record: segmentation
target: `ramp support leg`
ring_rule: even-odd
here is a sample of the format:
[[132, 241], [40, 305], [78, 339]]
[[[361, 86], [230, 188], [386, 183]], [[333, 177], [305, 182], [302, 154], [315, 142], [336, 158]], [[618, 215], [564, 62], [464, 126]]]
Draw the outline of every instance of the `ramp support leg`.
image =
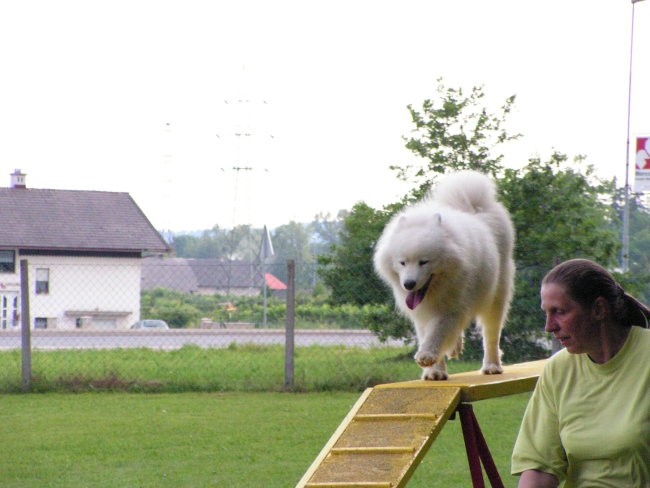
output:
[[492, 487], [493, 488], [504, 488], [497, 469], [470, 403], [461, 403], [458, 407], [457, 411], [459, 412], [473, 486], [475, 488], [485, 488], [481, 466], [481, 461]]

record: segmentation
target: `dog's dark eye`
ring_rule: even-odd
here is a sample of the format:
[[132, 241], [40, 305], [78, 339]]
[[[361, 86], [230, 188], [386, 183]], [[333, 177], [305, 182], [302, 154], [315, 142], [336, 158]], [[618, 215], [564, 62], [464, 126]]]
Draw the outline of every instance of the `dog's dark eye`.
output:
[[401, 266], [405, 266], [406, 262], [405, 264], [405, 261], [399, 261], [399, 263]]
[[418, 264], [420, 265], [418, 266], [422, 266], [428, 264], [429, 260], [420, 260]]

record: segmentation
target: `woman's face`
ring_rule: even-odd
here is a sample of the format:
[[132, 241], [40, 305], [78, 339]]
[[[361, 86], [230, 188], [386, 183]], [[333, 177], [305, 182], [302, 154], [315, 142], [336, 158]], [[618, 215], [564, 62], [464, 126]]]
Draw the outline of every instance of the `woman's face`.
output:
[[598, 343], [598, 335], [595, 325], [595, 318], [590, 310], [586, 310], [579, 304], [568, 296], [563, 286], [553, 283], [547, 283], [541, 286], [541, 308], [546, 313], [545, 331], [552, 333], [555, 337], [569, 352], [574, 354], [589, 353]]

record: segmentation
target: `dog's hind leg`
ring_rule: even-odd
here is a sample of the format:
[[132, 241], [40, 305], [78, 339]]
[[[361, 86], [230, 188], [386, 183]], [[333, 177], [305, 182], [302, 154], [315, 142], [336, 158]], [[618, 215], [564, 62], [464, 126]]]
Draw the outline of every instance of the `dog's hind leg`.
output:
[[502, 323], [501, 320], [501, 314], [498, 314], [498, 318], [491, 316], [484, 316], [480, 324], [482, 331], [484, 355], [481, 371], [485, 374], [499, 374], [503, 372], [501, 364], [501, 351], [499, 347]]
[[512, 276], [514, 276], [514, 264], [510, 258], [501, 262], [502, 269], [499, 281], [493, 302], [479, 317], [483, 336], [484, 357], [481, 371], [486, 374], [498, 374], [503, 372], [501, 364], [501, 351], [499, 347], [501, 332], [506, 320], [508, 313], [513, 291]]
[[465, 333], [461, 332], [458, 337], [458, 339], [454, 348], [447, 356], [449, 358], [460, 358], [464, 348], [464, 334]]

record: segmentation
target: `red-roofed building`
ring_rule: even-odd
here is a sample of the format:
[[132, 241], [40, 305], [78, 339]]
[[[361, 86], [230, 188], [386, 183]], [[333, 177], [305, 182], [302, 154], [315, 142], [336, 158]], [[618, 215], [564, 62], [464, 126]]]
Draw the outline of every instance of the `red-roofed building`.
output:
[[269, 289], [276, 291], [283, 290], [287, 290], [287, 285], [285, 284], [271, 273], [265, 273], [265, 282]]

